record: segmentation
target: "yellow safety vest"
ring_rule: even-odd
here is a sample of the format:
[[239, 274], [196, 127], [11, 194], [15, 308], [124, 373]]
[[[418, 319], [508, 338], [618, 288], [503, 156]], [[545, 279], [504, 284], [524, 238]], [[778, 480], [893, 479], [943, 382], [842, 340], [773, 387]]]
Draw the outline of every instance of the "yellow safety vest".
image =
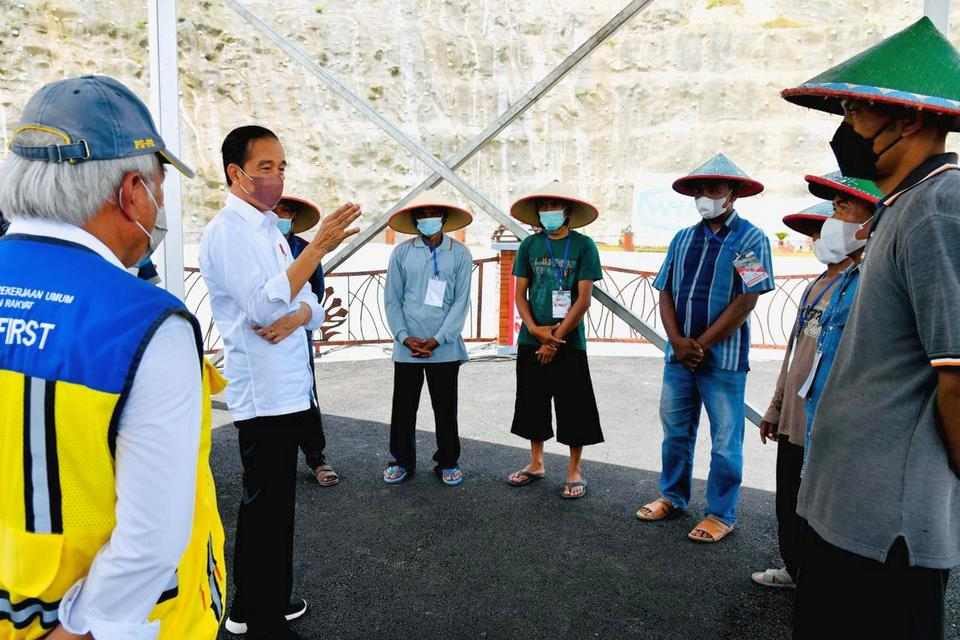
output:
[[[0, 526], [0, 640], [30, 640], [43, 637], [58, 624], [58, 604], [69, 588], [84, 576], [115, 527], [115, 464], [113, 452], [117, 425], [142, 352], [157, 326], [172, 313], [189, 319], [199, 339], [199, 325], [176, 298], [125, 273], [79, 245], [9, 235], [0, 241]], [[203, 364], [202, 412], [193, 524], [189, 542], [176, 571], [148, 618], [159, 623], [161, 640], [213, 640], [224, 612], [225, 586], [224, 536], [209, 459], [211, 447], [211, 397], [227, 385], [222, 375], [201, 356], [198, 342], [198, 356]], [[11, 311], [3, 307], [4, 295], [33, 303]], [[11, 263], [23, 269], [6, 270]]]

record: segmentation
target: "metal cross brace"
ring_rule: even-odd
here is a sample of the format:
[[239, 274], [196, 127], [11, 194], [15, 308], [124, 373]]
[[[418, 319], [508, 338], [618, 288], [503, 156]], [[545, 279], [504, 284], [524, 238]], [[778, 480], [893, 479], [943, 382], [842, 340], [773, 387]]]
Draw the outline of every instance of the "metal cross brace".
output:
[[[482, 194], [455, 174], [452, 169], [434, 156], [385, 118], [365, 101], [352, 92], [335, 77], [311, 58], [306, 52], [287, 40], [236, 0], [224, 0], [228, 5], [251, 25], [266, 35], [281, 49], [315, 75], [335, 93], [345, 100], [361, 114], [382, 129], [399, 144], [433, 170], [434, 174], [419, 187], [445, 180], [493, 218], [509, 229], [520, 239], [530, 236], [530, 231], [500, 209]], [[580, 47], [573, 55], [582, 50], [582, 55], [574, 61], [569, 58], [540, 84], [549, 83], [538, 94], [543, 94], [561, 78], [581, 59], [594, 49], [631, 17], [650, 4], [653, 0], [634, 0], [612, 20]], [[655, 330], [605, 292], [595, 287], [593, 296], [632, 328], [663, 350], [666, 345], [665, 339]], [[363, 232], [351, 245], [358, 247], [369, 240], [384, 227], [389, 215], [417, 194], [416, 190]], [[507, 112], [481, 135], [486, 138], [487, 131], [500, 131], [530, 106], [537, 98], [526, 105], [518, 105], [518, 112], [509, 120], [504, 120], [512, 111]], [[759, 425], [760, 415], [749, 404], [745, 407], [748, 419]], [[477, 151], [468, 149], [463, 153], [464, 161]], [[537, 84], [524, 98], [528, 97], [541, 85]], [[567, 62], [572, 62], [568, 68], [563, 67]], [[551, 82], [554, 73], [559, 74]]]

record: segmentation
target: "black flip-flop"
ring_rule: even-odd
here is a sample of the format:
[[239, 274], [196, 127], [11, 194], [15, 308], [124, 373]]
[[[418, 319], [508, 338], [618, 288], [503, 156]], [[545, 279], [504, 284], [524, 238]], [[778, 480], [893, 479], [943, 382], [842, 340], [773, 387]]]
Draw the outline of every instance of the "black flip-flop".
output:
[[[563, 486], [565, 490], [561, 492], [561, 497], [564, 499], [579, 499], [585, 497], [587, 494], [587, 483], [584, 479], [583, 481], [569, 482], [565, 482]], [[575, 487], [583, 487], [583, 493], [576, 495], [570, 495], [570, 490]]]
[[[516, 487], [520, 487], [528, 485], [535, 481], [544, 479], [546, 472], [536, 473], [524, 470], [521, 470], [508, 477], [507, 481], [510, 486]], [[512, 476], [518, 476], [523, 479], [519, 481], [514, 481]]]

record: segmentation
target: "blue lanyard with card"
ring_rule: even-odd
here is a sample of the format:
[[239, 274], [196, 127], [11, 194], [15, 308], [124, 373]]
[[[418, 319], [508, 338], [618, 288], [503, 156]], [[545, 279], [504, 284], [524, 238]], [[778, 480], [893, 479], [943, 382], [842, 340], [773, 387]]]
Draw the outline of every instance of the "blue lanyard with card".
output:
[[552, 243], [551, 239], [545, 234], [544, 235], [547, 251], [551, 265], [555, 271], [557, 286], [552, 292], [552, 315], [554, 319], [561, 319], [566, 317], [572, 305], [572, 295], [570, 290], [564, 289], [564, 283], [567, 270], [569, 263], [569, 255], [571, 243], [571, 235], [567, 236], [564, 246], [564, 251], [562, 263], [558, 265], [553, 252]]
[[[808, 306], [807, 301], [813, 286], [805, 292], [801, 300], [799, 320], [799, 327], [798, 328], [801, 332], [810, 318], [812, 312], [826, 295], [841, 279], [842, 274], [838, 274], [822, 289], [813, 301]], [[825, 274], [821, 274], [814, 283], [814, 285], [822, 279]]]
[[433, 270], [433, 277], [428, 281], [428, 285], [425, 296], [424, 305], [435, 307], [443, 307], [443, 303], [445, 294], [446, 281], [440, 278], [437, 253], [439, 247], [429, 247], [431, 254]]

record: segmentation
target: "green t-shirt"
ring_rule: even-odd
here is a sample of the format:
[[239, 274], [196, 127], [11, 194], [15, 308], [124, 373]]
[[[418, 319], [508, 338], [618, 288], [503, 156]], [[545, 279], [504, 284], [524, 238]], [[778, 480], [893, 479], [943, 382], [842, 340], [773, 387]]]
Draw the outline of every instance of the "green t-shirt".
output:
[[[553, 291], [558, 290], [571, 291], [571, 306], [576, 302], [578, 295], [577, 283], [584, 280], [599, 281], [603, 277], [598, 250], [592, 238], [571, 230], [568, 237], [558, 240], [551, 240], [543, 233], [528, 236], [519, 247], [512, 275], [529, 279], [528, 299], [534, 318], [539, 326], [559, 323], [563, 318], [553, 318]], [[586, 349], [585, 327], [582, 321], [576, 329], [566, 336], [567, 345], [582, 350]], [[538, 342], [523, 325], [517, 342], [522, 345], [537, 346]], [[566, 262], [564, 258], [568, 238], [570, 242]], [[547, 242], [551, 242], [552, 258], [547, 246]], [[557, 283], [562, 271], [562, 284]]]

